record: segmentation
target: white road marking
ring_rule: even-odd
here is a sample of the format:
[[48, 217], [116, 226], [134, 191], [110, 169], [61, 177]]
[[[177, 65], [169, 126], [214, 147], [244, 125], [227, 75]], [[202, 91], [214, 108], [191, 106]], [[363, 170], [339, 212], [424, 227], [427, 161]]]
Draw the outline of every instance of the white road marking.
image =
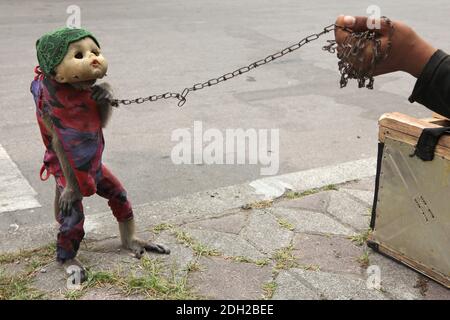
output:
[[251, 182], [249, 185], [255, 189], [255, 193], [263, 195], [265, 199], [272, 199], [281, 196], [287, 190], [294, 190], [299, 191], [322, 187], [327, 185], [343, 183], [348, 181], [371, 177], [376, 175], [376, 169], [377, 157], [347, 162], [336, 165], [296, 172], [288, 174], [259, 179]]
[[12, 160], [2, 146], [0, 144], [0, 213], [41, 207], [41, 204], [34, 198], [37, 194], [22, 174], [15, 163]]

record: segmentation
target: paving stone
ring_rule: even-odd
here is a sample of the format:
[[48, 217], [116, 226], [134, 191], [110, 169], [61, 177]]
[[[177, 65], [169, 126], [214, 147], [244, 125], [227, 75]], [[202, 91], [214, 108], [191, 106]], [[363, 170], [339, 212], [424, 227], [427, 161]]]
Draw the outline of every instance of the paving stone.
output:
[[348, 195], [344, 192], [334, 191], [330, 195], [330, 202], [327, 211], [341, 221], [351, 226], [357, 230], [362, 231], [368, 229], [370, 225], [370, 214], [369, 207], [365, 206], [354, 200]]
[[423, 298], [423, 299], [428, 300], [450, 300], [450, 289], [447, 289], [447, 288], [431, 279], [425, 278], [424, 276], [427, 286], [426, 290], [427, 289]]
[[348, 227], [343, 225], [337, 221], [325, 214], [303, 210], [296, 210], [285, 208], [271, 208], [271, 212], [277, 217], [281, 217], [290, 222], [295, 228], [295, 232], [316, 233], [343, 235], [352, 235], [356, 233]]
[[193, 261], [195, 257], [193, 251], [189, 248], [184, 245], [180, 244], [169, 232], [163, 232], [156, 238], [155, 242], [165, 244], [172, 252], [168, 255], [162, 255], [157, 253], [149, 252], [147, 253], [150, 257], [155, 258], [161, 261], [168, 267], [168, 271], [173, 272], [177, 279], [186, 276], [187, 272], [188, 272], [186, 268], [189, 263]]
[[329, 192], [320, 192], [315, 194], [295, 199], [282, 199], [281, 201], [275, 202], [274, 207], [279, 207], [297, 209], [302, 209], [317, 212], [325, 212], [328, 205], [329, 199]]
[[9, 276], [17, 276], [24, 272], [26, 268], [26, 262], [21, 260], [18, 264], [13, 262], [14, 263], [9, 263], [0, 265], [0, 275]]
[[248, 218], [248, 213], [240, 212], [241, 213], [226, 216], [219, 218], [214, 218], [197, 222], [186, 224], [186, 227], [194, 229], [207, 230], [212, 230], [220, 232], [230, 233], [235, 234], [239, 234], [246, 223]]
[[262, 210], [253, 210], [249, 218], [248, 225], [243, 229], [242, 234], [247, 240], [261, 251], [271, 255], [277, 250], [283, 247], [289, 246], [293, 236], [293, 232], [281, 227], [275, 217], [271, 214]]
[[[120, 265], [124, 270], [134, 270], [138, 276], [140, 261], [129, 251], [121, 248], [120, 242], [116, 239], [109, 239], [91, 244], [86, 244], [90, 251], [80, 250], [79, 258], [85, 265], [90, 267], [93, 271], [116, 271]], [[187, 271], [186, 266], [195, 258], [192, 250], [177, 242], [175, 238], [167, 231], [163, 231], [158, 235], [154, 241], [165, 245], [170, 248], [171, 252], [169, 255], [147, 252], [146, 255], [161, 262], [165, 266], [164, 273], [167, 276], [171, 276], [173, 272], [177, 277], [184, 277]], [[143, 239], [148, 237], [141, 236]]]
[[241, 237], [237, 235], [226, 233], [214, 231], [207, 230], [189, 229], [186, 228], [186, 232], [188, 233], [198, 241], [204, 245], [208, 246], [210, 248], [215, 249], [227, 256], [243, 256], [252, 259], [257, 260], [262, 259], [266, 256], [259, 251], [247, 241]]
[[63, 299], [64, 297], [63, 293], [67, 291], [67, 276], [64, 269], [55, 261], [51, 263], [45, 267], [46, 271], [44, 274], [40, 272], [36, 274], [35, 278], [33, 279], [32, 286], [37, 289], [41, 291], [46, 293], [52, 299]]
[[319, 266], [321, 271], [361, 274], [361, 269], [360, 265], [357, 261], [357, 259], [363, 252], [363, 247], [360, 247], [354, 244], [347, 238], [340, 236], [327, 236], [303, 234], [296, 234], [293, 241], [294, 247], [294, 256], [298, 259], [298, 263], [303, 266]]
[[277, 286], [272, 299], [275, 300], [316, 300], [321, 299], [320, 293], [316, 291], [303, 279], [298, 277], [293, 274], [288, 270], [284, 270], [277, 276], [276, 281]]
[[380, 291], [373, 289], [368, 289], [365, 280], [355, 275], [330, 273], [319, 271], [309, 271], [301, 269], [291, 269], [290, 272], [295, 276], [309, 284], [309, 286], [315, 289], [323, 299], [334, 300], [377, 300], [388, 299]]
[[359, 180], [353, 181], [343, 184], [342, 187], [348, 189], [353, 189], [369, 191], [374, 192], [375, 186], [375, 177], [368, 177], [370, 178], [366, 178]]
[[113, 272], [121, 270], [128, 270], [135, 267], [139, 265], [139, 260], [134, 257], [132, 253], [126, 250], [106, 252], [94, 252], [90, 251], [80, 250], [77, 257], [82, 264], [87, 268], [92, 271], [96, 271]]
[[[96, 241], [84, 239], [81, 244], [80, 246], [80, 250], [83, 251], [97, 252], [110, 253], [115, 253], [123, 251], [119, 237], [110, 237], [110, 238], [102, 240]], [[126, 252], [125, 249], [124, 252]]]
[[[430, 285], [430, 280], [425, 283], [426, 288], [425, 297], [421, 293], [418, 284], [419, 279], [423, 278], [423, 276], [414, 270], [409, 268], [402, 264], [380, 254], [373, 252], [370, 257], [370, 265], [375, 265], [380, 268], [381, 276], [381, 287], [385, 290], [395, 299], [425, 299], [429, 294], [429, 297], [442, 295], [438, 286]], [[445, 296], [450, 299], [450, 293]]]
[[374, 191], [366, 191], [364, 190], [350, 189], [343, 188], [338, 190], [341, 192], [343, 191], [349, 194], [363, 202], [369, 207], [367, 208], [371, 208], [373, 204], [374, 195]]
[[263, 295], [263, 285], [271, 280], [272, 276], [272, 271], [270, 267], [259, 267], [250, 263], [237, 263], [230, 260], [219, 258], [202, 258], [198, 261], [202, 267], [202, 271], [192, 272], [188, 281], [188, 285], [194, 289], [200, 295], [209, 299], [261, 299]]

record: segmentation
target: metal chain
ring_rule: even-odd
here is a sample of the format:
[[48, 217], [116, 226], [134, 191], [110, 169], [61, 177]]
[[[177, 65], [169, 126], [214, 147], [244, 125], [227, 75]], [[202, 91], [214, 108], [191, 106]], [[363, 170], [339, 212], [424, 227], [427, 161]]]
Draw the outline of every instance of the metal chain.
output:
[[[392, 45], [392, 36], [394, 32], [394, 26], [390, 19], [386, 17], [381, 17], [389, 28], [386, 50], [382, 53], [382, 47], [381, 40], [377, 38], [377, 34], [375, 30], [370, 30], [363, 32], [355, 32], [349, 33], [342, 43], [338, 46], [335, 40], [328, 40], [329, 44], [322, 49], [334, 53], [337, 48], [338, 53], [337, 56], [339, 60], [338, 65], [341, 76], [340, 83], [341, 88], [345, 87], [350, 79], [357, 79], [359, 88], [365, 87], [369, 89], [373, 89], [375, 68], [379, 63], [387, 58], [390, 53]], [[371, 41], [372, 43], [372, 53], [371, 60], [368, 64], [365, 60], [366, 55], [362, 54]], [[354, 61], [358, 61], [356, 66]], [[369, 81], [367, 85], [365, 81]]]
[[[186, 98], [189, 92], [196, 91], [213, 86], [246, 73], [256, 68], [269, 63], [280, 58], [289, 53], [296, 51], [306, 44], [316, 40], [322, 36], [338, 28], [342, 29], [350, 33], [350, 35], [357, 35], [357, 39], [365, 39], [370, 40], [375, 39], [375, 32], [371, 31], [360, 33], [354, 33], [348, 28], [334, 24], [331, 24], [323, 29], [320, 33], [314, 33], [302, 39], [298, 42], [277, 52], [257, 61], [216, 78], [213, 78], [207, 81], [195, 84], [190, 87], [186, 87], [181, 93], [177, 92], [168, 92], [158, 95], [151, 95], [147, 97], [142, 97], [134, 99], [116, 99], [112, 101], [112, 105], [117, 107], [120, 104], [129, 105], [134, 103], [139, 104], [149, 101], [152, 102], [162, 99], [168, 99], [175, 98], [179, 100], [178, 105], [181, 108], [186, 102]], [[355, 74], [349, 66], [345, 65], [340, 66], [347, 56], [340, 56], [339, 52], [337, 57], [341, 59], [339, 66], [342, 75], [341, 82], [341, 87], [345, 86], [342, 79], [345, 77], [345, 79], [356, 77], [358, 79], [367, 75]], [[334, 54], [336, 47], [336, 42], [328, 39], [329, 45], [322, 48]], [[373, 55], [377, 58], [372, 62], [373, 68], [378, 60], [378, 55]], [[361, 47], [357, 46], [357, 54], [361, 52]], [[351, 49], [350, 39], [346, 40]], [[380, 50], [379, 45], [376, 50]], [[373, 77], [371, 82], [373, 86]]]

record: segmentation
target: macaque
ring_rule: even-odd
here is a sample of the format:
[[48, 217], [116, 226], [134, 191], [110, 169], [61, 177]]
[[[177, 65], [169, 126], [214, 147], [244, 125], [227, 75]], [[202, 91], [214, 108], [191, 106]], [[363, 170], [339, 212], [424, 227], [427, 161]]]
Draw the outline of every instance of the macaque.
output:
[[[83, 225], [84, 218], [82, 198], [96, 194], [108, 200], [108, 204], [118, 222], [122, 245], [133, 252], [138, 259], [148, 250], [168, 255], [171, 251], [162, 245], [138, 239], [135, 235], [135, 225], [132, 208], [125, 189], [119, 181], [102, 162], [104, 143], [102, 128], [105, 127], [112, 112], [113, 97], [110, 85], [106, 83], [96, 84], [97, 80], [102, 78], [106, 75], [108, 64], [95, 37], [89, 32], [83, 29], [62, 28], [43, 35], [36, 43], [37, 54], [39, 65], [35, 70], [37, 75], [31, 85], [31, 89], [36, 105], [36, 114], [43, 141], [46, 147], [40, 179], [46, 180], [50, 174], [55, 177], [56, 185], [54, 204], [55, 217], [60, 225], [57, 241], [57, 259], [65, 268], [76, 264], [82, 271], [82, 282], [86, 277], [84, 268], [76, 258], [77, 252], [84, 235]], [[47, 170], [47, 177], [42, 176]]]

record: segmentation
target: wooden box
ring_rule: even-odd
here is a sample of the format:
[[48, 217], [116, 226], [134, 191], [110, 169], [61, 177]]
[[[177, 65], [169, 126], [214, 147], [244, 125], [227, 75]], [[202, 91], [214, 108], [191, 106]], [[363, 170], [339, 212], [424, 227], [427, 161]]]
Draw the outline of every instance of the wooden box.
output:
[[424, 161], [413, 155], [419, 137], [424, 128], [450, 126], [450, 121], [437, 115], [426, 119], [418, 119], [398, 113], [389, 113], [382, 116], [379, 121], [379, 150], [374, 204], [372, 212], [371, 227], [373, 231], [368, 240], [368, 245], [375, 250], [403, 263], [442, 284], [450, 289], [450, 135], [445, 135], [441, 137], [435, 151], [435, 155], [433, 161]]

